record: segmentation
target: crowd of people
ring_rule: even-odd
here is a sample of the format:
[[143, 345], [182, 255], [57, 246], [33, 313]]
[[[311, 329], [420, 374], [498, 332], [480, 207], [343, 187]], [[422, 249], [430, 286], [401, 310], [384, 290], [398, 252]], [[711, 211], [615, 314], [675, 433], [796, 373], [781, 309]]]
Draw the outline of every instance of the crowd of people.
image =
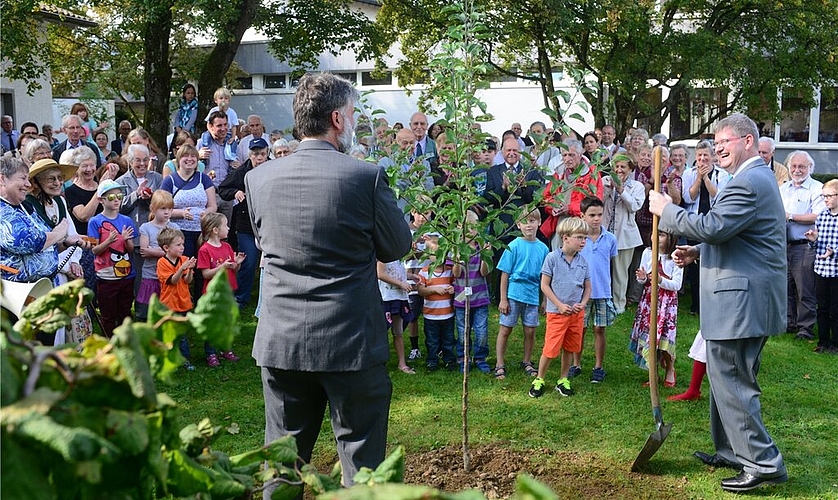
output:
[[[525, 135], [517, 122], [472, 156], [474, 185], [488, 208], [513, 203], [520, 211], [501, 215], [505, 244], [487, 263], [476, 250], [469, 261], [437, 260], [441, 234], [425, 230], [435, 211], [420, 211], [407, 199], [395, 199], [380, 178], [385, 168], [421, 169], [417, 181], [426, 191], [452, 183], [452, 145], [442, 122], [430, 123], [425, 113], [415, 112], [406, 127], [378, 118], [355, 123], [351, 100], [334, 104], [324, 123], [300, 121], [299, 114], [316, 113], [295, 98], [295, 123], [302, 142], [267, 133], [258, 114], [239, 121], [225, 89], [215, 92], [216, 105], [205, 118], [206, 132], [196, 135], [197, 109], [195, 87], [185, 85], [166, 147], [161, 149], [146, 131], [122, 120], [112, 143], [81, 102], [61, 122], [64, 141], [54, 139], [51, 127], [25, 123], [18, 132], [4, 115], [0, 169], [2, 278], [13, 281], [85, 279], [99, 299], [92, 312], [106, 336], [128, 316], [145, 319], [152, 294], [177, 313], [188, 312], [216, 273], [226, 272], [242, 309], [252, 300], [257, 273], [262, 273], [255, 356], [262, 369], [266, 400], [281, 408], [277, 392], [300, 392], [288, 380], [289, 371], [318, 372], [328, 359], [313, 360], [312, 346], [266, 334], [278, 324], [298, 323], [314, 337], [347, 328], [355, 333], [346, 339], [322, 338], [340, 354], [348, 348], [370, 351], [327, 367], [360, 373], [353, 394], [370, 387], [369, 397], [387, 397], [375, 410], [387, 412], [390, 388], [371, 382], [366, 369], [386, 358], [387, 347], [357, 328], [382, 323], [393, 335], [399, 371], [411, 375], [422, 358], [427, 371], [476, 369], [504, 380], [510, 369], [505, 353], [513, 327], [522, 322], [525, 348], [519, 368], [532, 379], [528, 393], [533, 399], [543, 396], [551, 360], [561, 357], [556, 392], [572, 397], [571, 380], [581, 375], [581, 354], [586, 327], [592, 327], [595, 353], [589, 382], [605, 382], [606, 329], [635, 302], [633, 327], [627, 340], [635, 362], [644, 369], [651, 354], [659, 358], [666, 387], [675, 387], [678, 299], [689, 283], [692, 314], [700, 314], [707, 294], [708, 271], [695, 262], [698, 253], [711, 255], [743, 226], [727, 227], [714, 218], [716, 201], [739, 194], [738, 170], [729, 168], [732, 141], [742, 141], [771, 170], [774, 193], [784, 206], [784, 262], [774, 264], [787, 269], [788, 304], [774, 304], [779, 312], [788, 309], [784, 330], [811, 341], [818, 324], [817, 352], [838, 353], [838, 222], [838, 180], [822, 184], [811, 177], [815, 164], [807, 153], [796, 150], [783, 164], [773, 159], [773, 141], [748, 133], [698, 142], [692, 166], [685, 145], [667, 145], [667, 137], [636, 127], [620, 142], [611, 124], [578, 137], [534, 122]], [[334, 302], [328, 288], [337, 286], [369, 293], [350, 271], [366, 267], [370, 241], [374, 241], [378, 318], [366, 311], [353, 326], [346, 322], [360, 311], [324, 314], [311, 304]], [[672, 400], [697, 400], [705, 372], [726, 354], [718, 345], [720, 328], [703, 324], [689, 353], [696, 360], [689, 388]], [[747, 488], [756, 477], [779, 482], [785, 473], [777, 451], [770, 473], [752, 471], [751, 463], [724, 447], [720, 436], [716, 455], [698, 458], [740, 465], [752, 475], [731, 486]], [[658, 268], [658, 353], [649, 353], [652, 266]], [[93, 331], [87, 312], [61, 335], [43, 342], [80, 342]], [[489, 305], [494, 301], [500, 313], [494, 367], [489, 364]], [[663, 214], [659, 262], [651, 262], [652, 214]], [[279, 166], [293, 163], [309, 169], [324, 169], [320, 187]], [[238, 360], [237, 354], [203, 346], [208, 367]], [[276, 429], [303, 425], [267, 408], [268, 438]], [[345, 389], [347, 381], [296, 376], [295, 384]], [[653, 147], [662, 149], [661, 194], [653, 193]], [[749, 367], [758, 361], [765, 336], [777, 333], [771, 325], [757, 336], [763, 342], [746, 346]], [[358, 216], [356, 232], [327, 222], [343, 210]], [[546, 310], [546, 330], [540, 359], [533, 361], [537, 326]], [[715, 291], [749, 291], [748, 283], [731, 276], [724, 289], [716, 280]], [[336, 151], [380, 167], [364, 171], [331, 154]], [[301, 82], [300, 89], [326, 99], [316, 86], [342, 84], [327, 80]], [[469, 213], [468, 231], [486, 212], [476, 205]], [[180, 340], [186, 370], [193, 370], [187, 339]], [[369, 181], [378, 205], [354, 187]], [[320, 427], [300, 429], [312, 446]], [[424, 315], [424, 353], [419, 344], [419, 317]], [[344, 166], [355, 177], [334, 176]], [[259, 168], [270, 159], [280, 159], [268, 169]], [[325, 234], [332, 230], [342, 233], [339, 240]], [[353, 299], [335, 309], [353, 308]], [[402, 248], [412, 232], [412, 247]], [[738, 123], [720, 130], [740, 130]]]

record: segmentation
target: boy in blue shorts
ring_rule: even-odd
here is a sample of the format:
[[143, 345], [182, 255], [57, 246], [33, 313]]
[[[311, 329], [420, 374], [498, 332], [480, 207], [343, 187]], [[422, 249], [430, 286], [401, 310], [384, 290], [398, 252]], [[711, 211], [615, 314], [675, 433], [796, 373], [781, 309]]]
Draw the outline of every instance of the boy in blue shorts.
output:
[[561, 248], [549, 253], [542, 267], [541, 288], [547, 299], [547, 323], [544, 346], [539, 364], [538, 375], [532, 383], [529, 392], [530, 397], [537, 398], [543, 395], [545, 383], [544, 378], [552, 360], [562, 354], [561, 365], [561, 376], [554, 389], [563, 396], [571, 396], [575, 393], [570, 386], [568, 375], [573, 353], [581, 351], [585, 309], [591, 294], [590, 270], [586, 260], [581, 256], [580, 251], [585, 247], [589, 229], [586, 222], [576, 217], [569, 217], [560, 222], [557, 230], [562, 242]]
[[[591, 278], [591, 299], [586, 306], [584, 326], [593, 323], [595, 339], [594, 341], [595, 363], [591, 376], [591, 383], [600, 383], [604, 380], [606, 373], [602, 366], [606, 344], [605, 328], [613, 324], [616, 317], [616, 309], [612, 301], [611, 286], [611, 260], [617, 256], [617, 241], [614, 235], [602, 227], [604, 204], [599, 198], [591, 196], [583, 199], [580, 205], [583, 220], [588, 224], [589, 230], [586, 244], [581, 253], [589, 265]], [[573, 364], [568, 375], [573, 378], [581, 373], [581, 352], [573, 354]], [[583, 329], [583, 345], [585, 331]]]
[[505, 357], [508, 339], [520, 316], [524, 334], [524, 351], [521, 366], [528, 376], [537, 376], [537, 371], [533, 366], [531, 359], [535, 338], [535, 330], [539, 323], [540, 289], [541, 268], [545, 259], [549, 253], [547, 246], [536, 238], [537, 231], [541, 223], [540, 211], [536, 209], [520, 216], [524, 217], [516, 225], [523, 235], [515, 239], [503, 253], [496, 268], [501, 272], [499, 292], [500, 301], [498, 308], [500, 315], [499, 328], [496, 346], [497, 361], [494, 371], [495, 378], [502, 379], [506, 378]]

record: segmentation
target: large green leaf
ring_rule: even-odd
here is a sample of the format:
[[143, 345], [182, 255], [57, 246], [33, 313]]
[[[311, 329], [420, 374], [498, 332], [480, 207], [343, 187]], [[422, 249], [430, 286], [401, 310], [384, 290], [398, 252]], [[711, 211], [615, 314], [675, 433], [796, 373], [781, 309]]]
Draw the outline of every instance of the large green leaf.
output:
[[88, 460], [97, 459], [108, 462], [113, 460], [120, 454], [120, 450], [107, 440], [86, 428], [64, 426], [57, 423], [49, 417], [40, 415], [33, 415], [32, 417], [20, 423], [17, 428], [14, 435], [35, 442], [44, 447], [55, 451], [65, 460], [69, 462], [79, 462]]
[[126, 320], [124, 324], [116, 328], [112, 340], [114, 347], [114, 353], [119, 361], [133, 394], [140, 399], [146, 408], [154, 408], [157, 400], [156, 395], [156, 389], [147, 357], [140, 343], [139, 337], [135, 335], [133, 325], [130, 320]]
[[226, 271], [216, 274], [207, 287], [206, 293], [200, 298], [194, 312], [188, 313], [189, 322], [195, 330], [199, 337], [219, 349], [225, 351], [230, 350], [234, 337], [238, 334], [239, 328], [238, 322], [239, 310], [228, 281]]
[[208, 492], [212, 486], [212, 480], [208, 469], [202, 466], [185, 454], [182, 450], [177, 449], [166, 452], [166, 458], [168, 459], [169, 465], [167, 484], [170, 493], [176, 496], [190, 496], [200, 492]]
[[108, 412], [106, 422], [108, 439], [122, 450], [126, 455], [137, 455], [146, 451], [149, 444], [148, 420], [144, 415], [134, 412], [128, 412], [113, 410]]
[[527, 474], [522, 474], [517, 477], [515, 488], [516, 498], [519, 500], [558, 500], [559, 497], [548, 487]]
[[0, 464], [2, 471], [0, 478], [0, 488], [4, 499], [48, 500], [55, 498], [51, 488], [49, 479], [44, 472], [44, 456], [28, 446], [23, 446], [14, 438], [3, 432], [0, 441]]
[[295, 462], [298, 457], [298, 450], [295, 439], [291, 436], [285, 436], [257, 450], [251, 451], [230, 457], [230, 461], [233, 468], [240, 467], [251, 463], [269, 460], [283, 464], [289, 464]]
[[45, 388], [39, 388], [25, 398], [0, 408], [0, 422], [4, 426], [12, 426], [19, 425], [34, 417], [47, 415], [52, 408], [63, 397], [62, 393]]

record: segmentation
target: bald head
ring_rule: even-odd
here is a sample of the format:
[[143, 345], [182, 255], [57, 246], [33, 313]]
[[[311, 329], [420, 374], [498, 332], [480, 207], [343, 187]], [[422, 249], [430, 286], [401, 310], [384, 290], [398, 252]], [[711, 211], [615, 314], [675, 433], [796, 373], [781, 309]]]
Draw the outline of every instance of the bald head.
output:
[[404, 151], [413, 152], [417, 139], [415, 133], [409, 129], [404, 128], [399, 130], [396, 136], [396, 142], [399, 148]]

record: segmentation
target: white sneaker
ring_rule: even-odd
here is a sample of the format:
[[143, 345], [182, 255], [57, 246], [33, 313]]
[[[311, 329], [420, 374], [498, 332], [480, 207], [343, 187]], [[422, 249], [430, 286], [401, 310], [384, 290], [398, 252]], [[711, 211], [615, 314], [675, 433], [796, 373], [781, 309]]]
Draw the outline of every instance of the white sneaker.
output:
[[417, 349], [413, 349], [409, 352], [408, 359], [409, 360], [417, 360], [422, 358], [421, 350]]

